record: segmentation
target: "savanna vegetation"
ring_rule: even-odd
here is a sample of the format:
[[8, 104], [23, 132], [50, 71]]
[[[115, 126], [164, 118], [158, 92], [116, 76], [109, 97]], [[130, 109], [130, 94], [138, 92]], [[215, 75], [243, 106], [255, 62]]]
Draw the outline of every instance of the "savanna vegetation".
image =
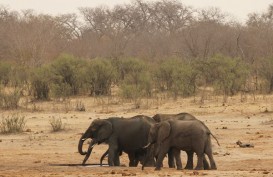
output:
[[[118, 5], [113, 8], [101, 7], [92, 8], [84, 7], [79, 9], [79, 14], [65, 14], [57, 16], [38, 14], [30, 10], [16, 12], [0, 6], [0, 107], [4, 109], [18, 109], [21, 97], [29, 97], [31, 101], [38, 100], [64, 99], [74, 96], [82, 95], [95, 96], [110, 96], [117, 95], [124, 99], [132, 100], [138, 108], [140, 98], [153, 98], [162, 93], [167, 93], [171, 98], [194, 96], [200, 96], [201, 103], [205, 98], [205, 91], [209, 89], [214, 95], [223, 95], [223, 102], [227, 101], [228, 96], [249, 93], [253, 94], [260, 93], [267, 94], [273, 92], [273, 5], [269, 6], [267, 11], [259, 14], [255, 13], [250, 14], [245, 24], [236, 21], [216, 8], [203, 9], [199, 10], [186, 6], [179, 1], [162, 0], [151, 2], [136, 0], [128, 4]], [[118, 88], [118, 92], [113, 93], [113, 88]]]

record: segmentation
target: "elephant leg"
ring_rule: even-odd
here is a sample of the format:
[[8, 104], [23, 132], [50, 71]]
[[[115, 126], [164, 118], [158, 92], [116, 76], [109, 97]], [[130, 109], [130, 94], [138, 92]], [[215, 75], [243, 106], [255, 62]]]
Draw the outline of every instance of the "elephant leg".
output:
[[109, 166], [115, 166], [115, 162], [114, 164], [116, 156], [118, 156], [118, 149], [117, 145], [109, 145], [109, 149], [108, 162]]
[[173, 149], [170, 149], [168, 153], [168, 162], [169, 168], [175, 168], [174, 157]]
[[[143, 154], [135, 153], [135, 166], [137, 167], [139, 163], [142, 164], [144, 156]], [[148, 159], [148, 167], [150, 163], [149, 162], [151, 160]]]
[[197, 155], [197, 167], [196, 165], [195, 170], [203, 170], [204, 169], [203, 160], [204, 154], [199, 152], [200, 153], [196, 153]]
[[168, 151], [168, 149], [166, 150], [162, 150], [160, 151], [156, 162], [156, 166], [155, 170], [160, 170], [163, 163], [163, 160]]
[[182, 166], [181, 155], [180, 157], [181, 152], [180, 149], [173, 148], [173, 151], [172, 149], [176, 162], [177, 170], [182, 170]]
[[120, 166], [120, 163], [119, 152], [115, 155], [114, 162], [114, 166]]
[[209, 170], [210, 168], [210, 166], [205, 156], [205, 155], [204, 153], [203, 162], [204, 166], [204, 170]]
[[193, 168], [193, 156], [194, 152], [192, 151], [186, 151], [187, 155], [187, 163], [185, 167], [185, 169], [187, 169], [192, 170]]
[[216, 170], [217, 168], [215, 161], [213, 157], [212, 148], [211, 147], [211, 143], [209, 142], [206, 147], [205, 149], [205, 153], [206, 153], [208, 157], [210, 162], [211, 170]]
[[135, 159], [135, 153], [128, 153], [129, 161], [129, 167], [135, 167], [136, 166]]

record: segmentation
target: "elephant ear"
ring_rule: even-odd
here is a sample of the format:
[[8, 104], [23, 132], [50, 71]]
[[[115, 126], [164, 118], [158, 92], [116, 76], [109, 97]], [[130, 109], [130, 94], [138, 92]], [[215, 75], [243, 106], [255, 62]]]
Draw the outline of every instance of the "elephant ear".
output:
[[160, 143], [160, 144], [169, 137], [171, 129], [170, 123], [167, 121], [163, 121], [165, 122], [160, 123], [160, 126], [158, 132], [158, 143]]
[[98, 120], [98, 122], [97, 122], [99, 126], [98, 137], [99, 141], [104, 141], [109, 138], [112, 133], [113, 128], [112, 127], [112, 123], [106, 120]]

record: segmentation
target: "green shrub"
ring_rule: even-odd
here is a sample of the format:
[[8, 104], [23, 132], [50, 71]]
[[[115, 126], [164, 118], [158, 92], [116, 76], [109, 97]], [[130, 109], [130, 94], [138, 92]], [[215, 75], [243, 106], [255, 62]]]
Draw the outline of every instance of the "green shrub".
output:
[[273, 91], [273, 57], [269, 57], [267, 58], [262, 58], [259, 60], [258, 67], [258, 72], [260, 77], [264, 80], [263, 85], [264, 85], [266, 89], [265, 89], [267, 93], [272, 93]]
[[198, 70], [200, 71], [199, 75], [201, 79], [206, 81], [206, 84], [212, 84], [212, 85], [216, 91], [219, 91], [223, 93], [221, 94], [227, 95], [232, 94], [232, 95], [238, 92], [246, 82], [247, 79], [249, 74], [249, 70], [248, 67], [241, 59], [237, 58], [233, 58], [227, 57], [221, 55], [217, 55], [213, 57], [212, 57], [205, 61], [199, 63]]
[[87, 69], [86, 67], [85, 78], [85, 80], [89, 89], [90, 93], [90, 95], [106, 95], [110, 94], [111, 90], [111, 86], [114, 81], [116, 77], [116, 71], [109, 60], [103, 59], [95, 59], [89, 62]]
[[124, 98], [129, 99], [133, 99], [135, 100], [144, 96], [149, 97], [152, 95], [152, 79], [147, 65], [144, 61], [136, 59], [128, 58], [130, 59], [125, 59], [121, 61], [120, 68], [120, 73], [123, 78], [121, 82], [121, 96]]
[[196, 74], [195, 70], [191, 65], [181, 61], [182, 60], [174, 59], [168, 59], [160, 64], [155, 71], [154, 76], [156, 84], [157, 89], [161, 91], [168, 91], [172, 93], [175, 99], [178, 95], [186, 96], [191, 96], [195, 91], [195, 86]]
[[59, 57], [50, 65], [51, 81], [51, 86], [53, 96], [58, 97], [65, 97], [69, 96], [76, 95], [78, 94], [83, 82], [83, 70], [85, 65], [83, 61], [74, 57], [70, 55], [66, 55], [64, 54]]
[[61, 119], [62, 118], [58, 118], [58, 119], [54, 117], [49, 121], [49, 122], [52, 128], [52, 131], [55, 132], [61, 131], [65, 129], [65, 127]]
[[16, 65], [17, 66], [12, 67], [12, 69], [10, 73], [10, 84], [11, 82], [10, 86], [17, 88], [21, 88], [28, 84], [29, 77], [29, 73], [30, 69], [24, 66], [20, 66]]
[[10, 116], [4, 117], [2, 117], [0, 124], [0, 132], [5, 134], [8, 133], [19, 133], [23, 131], [25, 127], [26, 121], [24, 116], [21, 116], [17, 114], [15, 114]]
[[8, 82], [9, 84], [10, 78], [10, 73], [12, 68], [11, 64], [9, 64], [5, 62], [0, 62], [0, 83], [4, 85], [5, 86], [7, 86]]
[[48, 100], [49, 98], [50, 85], [49, 76], [49, 72], [48, 68], [44, 67], [40, 67], [42, 68], [35, 68], [32, 72], [30, 77], [31, 83], [31, 87], [32, 93], [34, 98], [38, 100]]

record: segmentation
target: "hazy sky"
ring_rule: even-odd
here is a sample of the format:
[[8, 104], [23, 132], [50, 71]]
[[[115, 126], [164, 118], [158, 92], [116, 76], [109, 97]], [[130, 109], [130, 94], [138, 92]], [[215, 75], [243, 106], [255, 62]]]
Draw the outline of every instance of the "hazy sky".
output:
[[[77, 13], [79, 7], [93, 7], [102, 5], [106, 5], [110, 7], [114, 6], [116, 4], [130, 3], [132, 0], [0, 0], [0, 5], [7, 7], [12, 10], [16, 10], [33, 9], [37, 12], [40, 12], [48, 14], [56, 15], [64, 13]], [[197, 8], [218, 7], [224, 12], [231, 14], [239, 20], [243, 21], [247, 18], [247, 14], [253, 12], [259, 12], [266, 11], [269, 5], [269, 4], [273, 4], [273, 0], [180, 0], [183, 4]]]

